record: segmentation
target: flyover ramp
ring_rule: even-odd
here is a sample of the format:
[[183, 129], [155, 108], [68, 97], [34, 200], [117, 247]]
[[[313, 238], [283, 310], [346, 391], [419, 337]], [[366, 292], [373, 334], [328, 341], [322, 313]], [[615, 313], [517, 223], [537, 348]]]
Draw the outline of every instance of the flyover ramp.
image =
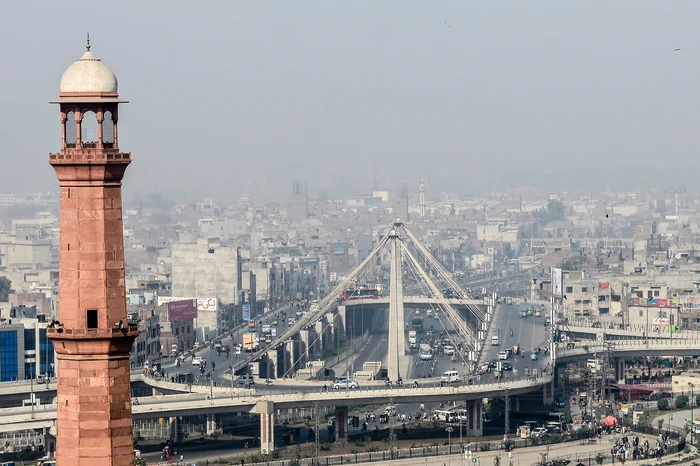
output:
[[[673, 338], [675, 339], [647, 340], [617, 340], [606, 344], [610, 349], [610, 356], [628, 358], [647, 356], [657, 357], [666, 356], [697, 356], [700, 352], [700, 339], [696, 338], [688, 339]], [[592, 358], [596, 355], [606, 353], [606, 345], [601, 342], [583, 342], [575, 342], [573, 348], [568, 348], [564, 345], [560, 344], [557, 350], [556, 363], [565, 363]]]
[[[133, 419], [147, 419], [178, 416], [189, 416], [231, 412], [251, 412], [258, 403], [267, 402], [273, 403], [275, 409], [308, 408], [315, 406], [349, 406], [394, 403], [423, 403], [449, 401], [463, 401], [502, 396], [507, 392], [511, 396], [529, 392], [537, 389], [553, 380], [551, 373], [536, 377], [506, 380], [496, 383], [490, 383], [441, 387], [401, 388], [380, 388], [370, 387], [358, 390], [343, 390], [323, 392], [318, 391], [285, 393], [264, 395], [251, 391], [242, 391], [223, 397], [206, 400], [200, 395], [176, 395], [160, 397], [132, 406]], [[32, 419], [31, 407], [15, 408], [0, 410], [0, 432], [9, 432], [26, 429], [54, 427], [56, 417], [56, 405], [44, 405], [36, 408]]]

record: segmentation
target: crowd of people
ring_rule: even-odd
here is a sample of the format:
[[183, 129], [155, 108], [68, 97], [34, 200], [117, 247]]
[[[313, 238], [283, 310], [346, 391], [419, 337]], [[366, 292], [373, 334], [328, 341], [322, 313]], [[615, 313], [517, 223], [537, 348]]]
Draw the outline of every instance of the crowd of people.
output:
[[663, 456], [668, 452], [669, 446], [668, 436], [664, 434], [659, 434], [654, 446], [645, 436], [641, 439], [637, 436], [632, 439], [626, 436], [618, 440], [611, 451], [612, 456], [618, 460], [635, 460], [659, 458]]

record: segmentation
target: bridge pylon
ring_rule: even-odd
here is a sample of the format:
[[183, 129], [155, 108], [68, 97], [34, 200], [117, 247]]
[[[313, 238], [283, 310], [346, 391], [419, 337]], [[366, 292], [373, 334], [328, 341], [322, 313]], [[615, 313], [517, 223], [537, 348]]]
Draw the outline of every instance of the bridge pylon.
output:
[[401, 375], [408, 376], [408, 372], [404, 331], [404, 324], [405, 320], [404, 309], [403, 292], [402, 249], [398, 233], [394, 228], [390, 233], [389, 246], [391, 249], [391, 254], [389, 312], [388, 326], [389, 330], [388, 347], [388, 358], [387, 367], [389, 380], [396, 381]]

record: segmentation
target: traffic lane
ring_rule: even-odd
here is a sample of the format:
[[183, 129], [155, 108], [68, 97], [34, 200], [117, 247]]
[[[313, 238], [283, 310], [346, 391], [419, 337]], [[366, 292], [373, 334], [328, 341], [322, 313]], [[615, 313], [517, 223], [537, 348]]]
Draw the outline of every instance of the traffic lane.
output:
[[[194, 354], [207, 360], [207, 365], [206, 372], [212, 372], [212, 378], [218, 377], [227, 370], [231, 363], [225, 364], [215, 364], [216, 370], [212, 371], [210, 363], [219, 360], [219, 358], [213, 359], [217, 354], [216, 350], [211, 345], [207, 345], [203, 348], [199, 350]], [[191, 372], [194, 374], [199, 374], [200, 370], [199, 366], [191, 364], [192, 357], [188, 357], [184, 362], [181, 362], [179, 368], [176, 363], [168, 363], [162, 368], [169, 373], [175, 373], [179, 372], [184, 373]], [[229, 360], [232, 360], [234, 344], [242, 342], [243, 334], [248, 333], [248, 326], [241, 326], [233, 331], [233, 336], [227, 336], [221, 340], [223, 345], [229, 345], [232, 350]], [[287, 304], [271, 312], [258, 316], [257, 320], [264, 320], [266, 316], [270, 321], [274, 314], [280, 312], [287, 311], [288, 317], [290, 316], [291, 305]], [[282, 329], [286, 328], [287, 322], [285, 321], [283, 325], [281, 321], [277, 328]]]
[[[495, 332], [490, 334], [499, 336], [499, 346], [492, 346], [488, 340], [482, 358], [482, 362], [498, 360], [498, 352], [508, 349], [513, 349], [517, 344], [525, 354], [507, 360], [513, 365], [514, 371], [505, 371], [504, 377], [521, 376], [520, 371], [527, 369], [534, 369], [541, 370], [549, 361], [549, 357], [540, 352], [537, 360], [531, 360], [531, 352], [538, 346], [544, 349], [548, 335], [548, 328], [544, 327], [544, 317], [520, 317], [520, 311], [527, 309], [530, 305], [525, 303], [518, 305], [503, 305], [497, 307], [498, 316], [494, 324], [498, 326]], [[513, 336], [509, 336], [512, 328]]]
[[[525, 310], [530, 306], [527, 304], [520, 305], [498, 305], [496, 311], [496, 321], [492, 324], [497, 326], [491, 334], [499, 337], [499, 346], [493, 346], [490, 341], [485, 342], [486, 346], [484, 350], [484, 360], [490, 360], [497, 357], [498, 352], [508, 348], [512, 349], [516, 345], [520, 344], [521, 348], [528, 353], [537, 346], [541, 346], [545, 344], [548, 337], [548, 328], [544, 327], [545, 316], [537, 317], [532, 316], [526, 317], [520, 317], [520, 311]], [[509, 336], [511, 328], [513, 331], [513, 337]]]

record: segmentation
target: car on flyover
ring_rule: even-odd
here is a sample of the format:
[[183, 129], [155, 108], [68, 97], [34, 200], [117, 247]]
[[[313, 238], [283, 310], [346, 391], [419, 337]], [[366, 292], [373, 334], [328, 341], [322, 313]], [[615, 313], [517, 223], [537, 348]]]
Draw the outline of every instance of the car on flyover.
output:
[[333, 382], [332, 388], [335, 389], [347, 389], [345, 388], [354, 389], [359, 389], [359, 385], [356, 381], [350, 380], [351, 381], [345, 380], [340, 380], [334, 383]]

